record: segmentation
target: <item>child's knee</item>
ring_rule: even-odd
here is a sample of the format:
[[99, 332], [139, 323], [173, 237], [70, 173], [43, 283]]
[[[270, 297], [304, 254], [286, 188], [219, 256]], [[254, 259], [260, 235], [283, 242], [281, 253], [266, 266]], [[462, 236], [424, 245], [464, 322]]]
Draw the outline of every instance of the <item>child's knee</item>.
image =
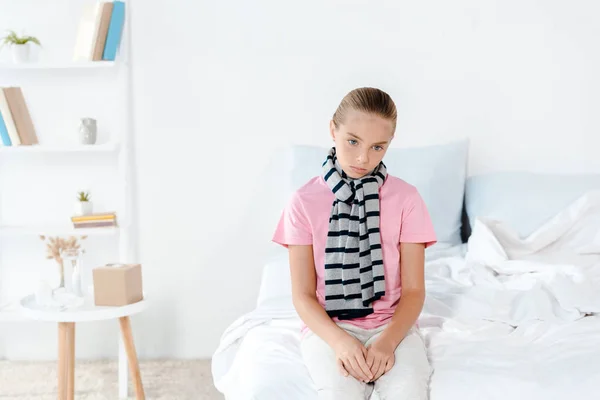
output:
[[379, 396], [380, 400], [427, 400], [428, 396], [429, 376], [423, 373], [419, 374], [408, 374], [392, 379], [376, 381], [375, 389]]
[[361, 385], [351, 385], [343, 386], [339, 385], [335, 387], [333, 386], [322, 388], [318, 388], [317, 391], [319, 400], [365, 400], [365, 387]]

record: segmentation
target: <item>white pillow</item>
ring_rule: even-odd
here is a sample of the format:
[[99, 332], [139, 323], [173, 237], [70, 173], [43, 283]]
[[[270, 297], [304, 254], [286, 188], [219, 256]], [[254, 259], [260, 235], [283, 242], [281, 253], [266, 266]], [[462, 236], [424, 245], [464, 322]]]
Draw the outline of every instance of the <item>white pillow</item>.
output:
[[257, 307], [280, 308], [293, 308], [292, 298], [291, 281], [288, 253], [287, 249], [282, 248], [278, 252], [279, 254], [266, 263], [262, 271], [260, 288], [257, 300]]
[[578, 174], [568, 175], [550, 174], [516, 171], [507, 171], [469, 177], [466, 186], [465, 204], [470, 223], [473, 227], [476, 217], [487, 217], [500, 220], [507, 223], [518, 232], [521, 238], [527, 237], [573, 202], [590, 190], [600, 189], [600, 174]]
[[[462, 243], [460, 232], [467, 164], [468, 150], [468, 139], [445, 144], [410, 148], [389, 148], [383, 160], [390, 174], [402, 179], [416, 187], [422, 196], [430, 214], [438, 240], [439, 245], [455, 246]], [[298, 145], [291, 148], [291, 185], [293, 190], [297, 189], [313, 177], [321, 173], [321, 166], [329, 149], [317, 146]]]

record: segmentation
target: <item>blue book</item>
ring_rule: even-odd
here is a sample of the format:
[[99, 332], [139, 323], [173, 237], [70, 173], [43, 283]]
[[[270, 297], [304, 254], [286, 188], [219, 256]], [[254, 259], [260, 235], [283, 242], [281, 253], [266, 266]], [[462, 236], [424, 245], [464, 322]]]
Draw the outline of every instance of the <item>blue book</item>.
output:
[[7, 128], [1, 113], [0, 114], [0, 138], [5, 146], [10, 146], [13, 144], [12, 143], [9, 136]]
[[102, 60], [110, 61], [114, 61], [120, 44], [122, 35], [125, 18], [125, 3], [121, 1], [113, 1], [113, 8], [109, 24]]

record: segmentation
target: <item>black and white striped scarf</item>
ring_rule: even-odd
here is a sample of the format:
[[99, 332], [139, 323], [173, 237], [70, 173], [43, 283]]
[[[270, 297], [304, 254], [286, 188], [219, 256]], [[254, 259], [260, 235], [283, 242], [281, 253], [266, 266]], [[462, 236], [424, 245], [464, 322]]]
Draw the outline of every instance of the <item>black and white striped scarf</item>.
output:
[[341, 320], [363, 317], [373, 312], [372, 302], [385, 295], [385, 284], [379, 223], [380, 219], [379, 189], [383, 184], [388, 173], [382, 161], [370, 174], [358, 179], [350, 178], [341, 168], [336, 156], [335, 146], [329, 152], [326, 160], [323, 164], [323, 178], [336, 196], [332, 206], [325, 252], [325, 309], [330, 317], [337, 317]]

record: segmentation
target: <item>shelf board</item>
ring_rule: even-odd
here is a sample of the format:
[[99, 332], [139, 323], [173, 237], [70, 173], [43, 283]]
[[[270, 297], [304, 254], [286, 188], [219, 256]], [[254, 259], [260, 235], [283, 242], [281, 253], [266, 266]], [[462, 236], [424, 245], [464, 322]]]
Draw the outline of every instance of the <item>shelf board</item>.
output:
[[116, 151], [119, 146], [115, 143], [107, 143], [109, 144], [86, 145], [29, 145], [7, 146], [0, 146], [0, 153], [107, 153]]
[[100, 236], [115, 235], [120, 231], [119, 227], [76, 228], [76, 229], [71, 226], [43, 225], [37, 226], [0, 226], [0, 235], [22, 236], [29, 235], [77, 235]]
[[116, 61], [91, 61], [83, 62], [68, 61], [64, 62], [33, 62], [17, 64], [19, 63], [0, 63], [0, 70], [55, 70], [78, 69], [98, 69], [111, 68], [116, 65]]

